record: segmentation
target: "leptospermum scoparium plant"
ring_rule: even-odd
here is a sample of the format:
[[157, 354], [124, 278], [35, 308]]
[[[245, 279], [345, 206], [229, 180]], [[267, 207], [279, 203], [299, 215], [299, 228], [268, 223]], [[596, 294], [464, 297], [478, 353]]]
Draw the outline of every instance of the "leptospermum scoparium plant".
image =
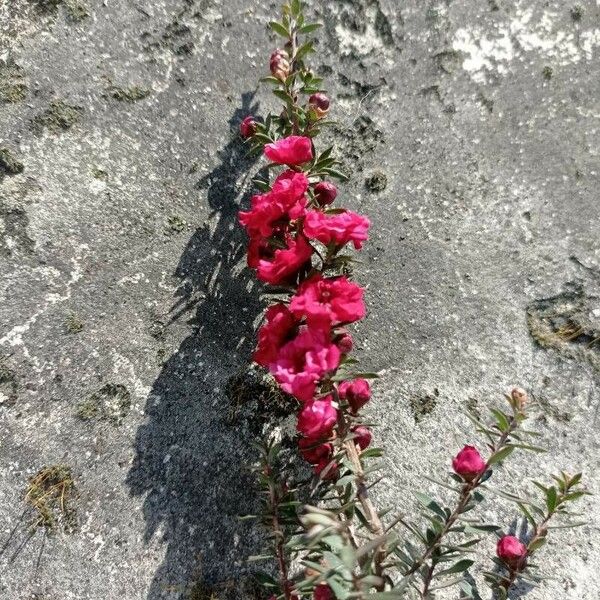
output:
[[[306, 59], [314, 50], [314, 41], [303, 39], [320, 26], [305, 22], [300, 1], [294, 0], [283, 6], [283, 20], [269, 24], [282, 39], [282, 47], [272, 51], [269, 76], [264, 78], [284, 105], [280, 115], [268, 114], [264, 121], [251, 114], [241, 123], [240, 132], [252, 152], [262, 152], [275, 179], [254, 181], [261, 192], [252, 198], [250, 210], [240, 212], [239, 220], [249, 236], [248, 265], [280, 300], [269, 306], [259, 331], [254, 360], [266, 369], [290, 399], [290, 412], [297, 413], [297, 445], [290, 462], [289, 451], [272, 437], [261, 444], [261, 460], [256, 469], [263, 492], [263, 513], [254, 516], [268, 529], [272, 543], [265, 553], [250, 559], [271, 561], [274, 569], [257, 575], [275, 600], [387, 598], [432, 598], [435, 590], [458, 584], [465, 599], [475, 593], [465, 574], [473, 566], [472, 551], [486, 533], [497, 533], [501, 528], [482, 522], [476, 509], [491, 489], [493, 471], [516, 450], [540, 452], [526, 439], [537, 434], [524, 428], [527, 393], [517, 388], [507, 397], [510, 411], [492, 410], [493, 423], [488, 425], [471, 415], [476, 431], [485, 438], [485, 451], [468, 444], [453, 458], [450, 480], [437, 482], [456, 499], [448, 504], [423, 493], [415, 493], [422, 510], [415, 518], [376, 508], [370, 494], [378, 479], [380, 449], [371, 447], [372, 435], [361, 410], [371, 400], [370, 375], [358, 372], [351, 354], [353, 343], [348, 326], [366, 316], [363, 289], [349, 277], [353, 260], [349, 247], [359, 251], [368, 238], [369, 218], [347, 209], [332, 206], [339, 192], [332, 179], [344, 180], [332, 146], [319, 151], [315, 138], [328, 123], [330, 100], [322, 88], [322, 80], [311, 71]], [[497, 545], [497, 571], [484, 573], [495, 593], [505, 594], [516, 581], [530, 576], [531, 556], [546, 538], [550, 519], [563, 512], [566, 503], [586, 493], [578, 487], [581, 475], [560, 474], [556, 485], [545, 489], [546, 509], [500, 490], [496, 491], [516, 502], [534, 530], [530, 541], [504, 535]], [[310, 466], [314, 476], [310, 479], [296, 477], [293, 465], [297, 459]]]

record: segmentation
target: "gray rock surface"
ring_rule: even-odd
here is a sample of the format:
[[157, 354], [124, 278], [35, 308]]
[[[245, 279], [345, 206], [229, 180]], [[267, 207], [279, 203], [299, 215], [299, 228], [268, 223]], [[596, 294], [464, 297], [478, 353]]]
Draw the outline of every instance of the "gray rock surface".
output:
[[[265, 26], [278, 9], [278, 2], [227, 0], [4, 0], [0, 2], [0, 147], [5, 148], [0, 163], [0, 597], [10, 600], [153, 600], [206, 597], [204, 585], [247, 597], [240, 579], [248, 570], [243, 558], [259, 547], [259, 537], [235, 518], [253, 507], [248, 423], [228, 421], [227, 382], [248, 360], [261, 307], [260, 290], [244, 266], [244, 239], [236, 224], [236, 212], [260, 163], [245, 158], [235, 131], [244, 115], [273, 106], [266, 90], [256, 89], [274, 43]], [[329, 3], [312, 2], [312, 11], [326, 23], [314, 63], [327, 78], [340, 128], [336, 140], [353, 177], [342, 191], [349, 205], [371, 216], [373, 233], [356, 276], [368, 286], [369, 317], [355, 329], [359, 356], [367, 369], [382, 371], [371, 410], [380, 444], [388, 450], [389, 479], [380, 488], [381, 503], [411, 509], [410, 489], [425, 474], [442, 474], [452, 453], [473, 438], [459, 408], [496, 404], [511, 385], [520, 384], [533, 393], [532, 426], [543, 432], [550, 454], [514, 459], [499, 476], [507, 487], [532, 489], [528, 479], [553, 470], [583, 468], [590, 489], [598, 494], [600, 377], [600, 216], [599, 206], [600, 9], [594, 1], [340, 0]], [[593, 497], [582, 504], [590, 523], [581, 529], [556, 531], [554, 546], [543, 551], [542, 572], [553, 578], [526, 594], [528, 599], [596, 600], [600, 595], [599, 509]], [[62, 522], [52, 536], [30, 526], [32, 515], [23, 504], [30, 476], [56, 464], [69, 465], [76, 488], [74, 532]], [[488, 503], [488, 517], [512, 522], [512, 508]]]

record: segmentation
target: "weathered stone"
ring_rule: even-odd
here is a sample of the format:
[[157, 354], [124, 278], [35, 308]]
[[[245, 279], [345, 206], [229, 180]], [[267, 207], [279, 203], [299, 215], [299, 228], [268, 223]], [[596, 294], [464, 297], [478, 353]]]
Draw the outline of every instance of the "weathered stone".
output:
[[[246, 240], [237, 223], [238, 206], [248, 204], [252, 177], [265, 164], [248, 156], [236, 133], [243, 117], [275, 106], [266, 88], [256, 92], [256, 80], [268, 72], [268, 56], [278, 42], [266, 32], [277, 3], [261, 1], [178, 0], [87, 2], [89, 17], [74, 21], [62, 0], [14, 0], [0, 3], [0, 49], [8, 48], [15, 66], [0, 82], [16, 101], [0, 101], [0, 140], [26, 168], [0, 182], [0, 550], [0, 597], [9, 600], [38, 597], [50, 600], [179, 600], [187, 597], [252, 598], [247, 555], [260, 551], [262, 540], [250, 524], [237, 520], [257, 507], [249, 465], [261, 415], [270, 396], [267, 383], [246, 369], [264, 303], [260, 286], [245, 267]], [[529, 481], [551, 471], [582, 469], [591, 490], [598, 494], [600, 376], [595, 366], [600, 288], [597, 103], [600, 92], [598, 8], [592, 0], [570, 4], [554, 0], [439, 1], [341, 0], [311, 3], [312, 17], [325, 21], [312, 62], [325, 77], [336, 128], [325, 135], [335, 142], [351, 181], [340, 187], [339, 203], [369, 215], [373, 230], [353, 274], [367, 289], [368, 317], [352, 331], [363, 370], [381, 372], [369, 410], [378, 446], [386, 447], [386, 482], [375, 489], [380, 504], [404, 513], [413, 510], [412, 487], [429, 488], [423, 476], [443, 477], [453, 453], [466, 443], [482, 446], [461, 410], [474, 407], [483, 417], [515, 383], [530, 390], [532, 423], [550, 450], [545, 456], [518, 454], [493, 476], [510, 490], [534, 493]], [[552, 531], [553, 542], [539, 553], [540, 572], [550, 578], [524, 596], [529, 600], [598, 600], [600, 556], [599, 508], [593, 497], [580, 505], [590, 524], [578, 529]], [[21, 520], [28, 481], [49, 465], [68, 465], [78, 491], [76, 532], [47, 537]], [[131, 405], [117, 427], [103, 418], [81, 419], [77, 408], [101, 390], [125, 388]], [[515, 528], [520, 524], [511, 505], [491, 501], [482, 508], [487, 519]], [[110, 97], [112, 81], [153, 91], [141, 101], [121, 103]], [[365, 190], [365, 179], [376, 170], [387, 174], [387, 188], [378, 196]], [[239, 399], [240, 385], [258, 393], [255, 400], [232, 406], [229, 396]], [[494, 540], [486, 539], [477, 558], [487, 568]], [[68, 314], [84, 325], [69, 332]]]

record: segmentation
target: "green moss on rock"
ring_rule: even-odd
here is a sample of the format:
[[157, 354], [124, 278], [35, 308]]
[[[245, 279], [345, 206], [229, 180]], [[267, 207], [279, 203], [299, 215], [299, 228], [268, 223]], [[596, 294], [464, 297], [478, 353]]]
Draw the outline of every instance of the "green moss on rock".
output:
[[22, 68], [9, 58], [5, 61], [0, 61], [0, 101], [4, 103], [16, 103], [20, 102], [26, 98], [28, 89], [25, 83], [25, 75]]
[[79, 418], [87, 421], [92, 420], [103, 421], [107, 421], [115, 425], [119, 425], [129, 412], [131, 407], [131, 395], [127, 388], [120, 384], [116, 384], [108, 383], [85, 399], [78, 404], [76, 413]]
[[44, 128], [54, 133], [59, 133], [67, 130], [80, 121], [83, 115], [84, 109], [80, 106], [68, 104], [62, 100], [55, 100], [50, 103], [47, 109], [33, 118], [31, 123], [33, 129], [36, 133], [40, 133]]
[[110, 96], [115, 99], [122, 102], [133, 103], [139, 101], [148, 97], [151, 93], [150, 89], [138, 86], [132, 86], [127, 88], [117, 87], [113, 87]]
[[10, 175], [21, 173], [24, 169], [23, 163], [16, 158], [8, 148], [2, 147], [0, 150], [0, 177], [2, 173]]

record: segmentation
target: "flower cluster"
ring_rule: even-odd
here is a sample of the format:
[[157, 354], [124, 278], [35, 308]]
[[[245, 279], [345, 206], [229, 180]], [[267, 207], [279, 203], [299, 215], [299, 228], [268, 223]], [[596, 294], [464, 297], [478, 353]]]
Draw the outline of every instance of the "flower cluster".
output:
[[[269, 307], [265, 316], [265, 322], [259, 330], [254, 360], [268, 369], [284, 391], [298, 399], [301, 404], [297, 428], [300, 435], [300, 453], [322, 477], [334, 478], [337, 474], [337, 466], [331, 461], [334, 451], [331, 441], [338, 419], [338, 413], [342, 404], [355, 415], [371, 396], [368, 381], [359, 378], [334, 384], [331, 378], [352, 348], [352, 339], [345, 327], [365, 317], [364, 290], [342, 274], [327, 275], [332, 260], [347, 243], [359, 250], [368, 237], [369, 219], [348, 210], [331, 211], [328, 207], [337, 195], [335, 184], [310, 176], [314, 156], [313, 145], [309, 137], [291, 135], [264, 146], [264, 156], [273, 163], [287, 166], [276, 178], [269, 190], [252, 198], [250, 210], [240, 213], [239, 220], [249, 236], [248, 265], [255, 269], [259, 279], [269, 284], [291, 286], [295, 290], [287, 303], [280, 302]], [[370, 432], [362, 425], [361, 434], [355, 434], [358, 446], [364, 448], [370, 440]], [[320, 242], [327, 257], [318, 262], [314, 256], [322, 256], [315, 247]], [[251, 117], [242, 123], [241, 134], [247, 135], [249, 123], [255, 121]]]

